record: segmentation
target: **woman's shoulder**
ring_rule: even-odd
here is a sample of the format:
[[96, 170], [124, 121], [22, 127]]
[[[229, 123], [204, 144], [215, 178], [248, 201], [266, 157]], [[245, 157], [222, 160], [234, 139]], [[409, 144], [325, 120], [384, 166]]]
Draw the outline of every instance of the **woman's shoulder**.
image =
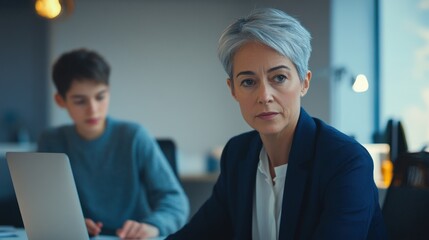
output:
[[331, 160], [340, 159], [347, 159], [351, 160], [356, 159], [363, 159], [370, 160], [371, 158], [365, 147], [361, 144], [355, 139], [351, 136], [349, 136], [333, 127], [321, 121], [316, 120], [318, 127], [318, 131], [317, 148], [319, 153], [327, 156], [326, 159], [333, 159]]
[[260, 150], [262, 146], [262, 142], [259, 133], [256, 131], [250, 131], [235, 136], [230, 139], [227, 143], [224, 148], [224, 154], [230, 157], [235, 158], [245, 158], [245, 156], [248, 156], [259, 151], [261, 151]]
[[353, 147], [359, 147], [360, 145], [353, 137], [346, 134], [318, 119], [315, 119], [316, 124], [318, 129], [318, 141], [321, 143], [325, 143], [325, 144], [334, 148], [342, 147], [346, 146]]

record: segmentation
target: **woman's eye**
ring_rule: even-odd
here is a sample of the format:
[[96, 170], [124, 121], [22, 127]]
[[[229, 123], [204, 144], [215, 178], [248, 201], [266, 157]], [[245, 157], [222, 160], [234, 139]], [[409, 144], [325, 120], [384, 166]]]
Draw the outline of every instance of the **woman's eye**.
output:
[[277, 75], [274, 77], [274, 81], [278, 83], [284, 83], [282, 82], [286, 81], [287, 77], [283, 75]]
[[96, 99], [97, 101], [101, 101], [106, 97], [103, 95], [99, 95], [101, 96], [97, 96]]
[[242, 80], [240, 85], [245, 87], [249, 87], [254, 85], [255, 83], [255, 81], [251, 79], [244, 79], [246, 80]]

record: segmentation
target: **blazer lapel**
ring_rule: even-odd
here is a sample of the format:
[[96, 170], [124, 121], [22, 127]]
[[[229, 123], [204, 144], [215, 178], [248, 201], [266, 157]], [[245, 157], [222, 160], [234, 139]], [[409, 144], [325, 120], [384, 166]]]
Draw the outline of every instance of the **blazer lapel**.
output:
[[259, 154], [262, 147], [262, 142], [258, 133], [251, 141], [247, 152], [247, 156], [243, 164], [241, 165], [239, 181], [239, 186], [241, 186], [240, 194], [237, 195], [240, 206], [238, 213], [239, 224], [237, 224], [238, 228], [238, 234], [237, 239], [252, 239], [252, 227], [253, 205], [254, 194], [257, 168], [259, 161]]
[[302, 109], [300, 116], [294, 135], [291, 151], [289, 155], [289, 159], [287, 173], [285, 182], [282, 206], [281, 221], [279, 235], [279, 239], [294, 239], [295, 233], [298, 226], [298, 222], [300, 215], [302, 202], [305, 192], [307, 181], [313, 158], [316, 134], [316, 125], [313, 119]]

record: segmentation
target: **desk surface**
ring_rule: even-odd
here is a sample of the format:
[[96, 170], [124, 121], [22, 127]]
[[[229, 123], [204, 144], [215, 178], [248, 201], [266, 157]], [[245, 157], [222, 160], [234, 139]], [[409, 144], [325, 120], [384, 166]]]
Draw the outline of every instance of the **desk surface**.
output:
[[[21, 228], [16, 228], [8, 226], [0, 226], [0, 239], [3, 240], [28, 240], [25, 230]], [[94, 240], [119, 240], [120, 238], [114, 236], [110, 236], [102, 235], [95, 237], [89, 239]], [[165, 238], [163, 237], [160, 237], [156, 238], [152, 238], [152, 240], [161, 240]]]

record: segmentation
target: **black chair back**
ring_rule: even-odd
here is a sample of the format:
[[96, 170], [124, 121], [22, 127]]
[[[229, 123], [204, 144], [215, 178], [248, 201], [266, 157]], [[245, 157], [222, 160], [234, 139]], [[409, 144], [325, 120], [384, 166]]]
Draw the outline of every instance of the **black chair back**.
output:
[[392, 182], [387, 191], [382, 211], [389, 237], [393, 240], [401, 240], [405, 239], [410, 240], [429, 239], [429, 152], [419, 152], [417, 153], [404, 153], [398, 156], [394, 164], [394, 173]]
[[168, 161], [176, 177], [179, 177], [178, 172], [177, 163], [176, 146], [175, 142], [171, 139], [164, 138], [163, 138], [156, 139], [157, 142]]

